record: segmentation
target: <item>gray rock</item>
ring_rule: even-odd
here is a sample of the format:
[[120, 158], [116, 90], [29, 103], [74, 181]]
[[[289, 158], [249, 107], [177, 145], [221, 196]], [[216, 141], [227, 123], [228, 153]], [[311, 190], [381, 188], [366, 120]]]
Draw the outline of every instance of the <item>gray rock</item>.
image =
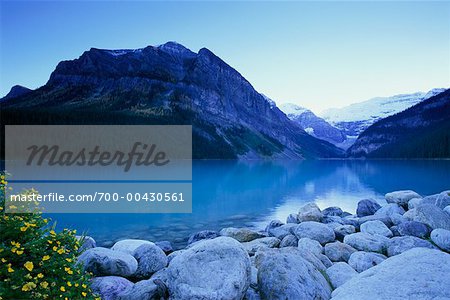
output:
[[96, 277], [92, 279], [91, 284], [91, 288], [93, 292], [101, 296], [102, 300], [114, 300], [118, 299], [120, 295], [128, 292], [132, 289], [134, 284], [128, 280], [122, 277], [114, 276], [106, 276], [104, 277]]
[[299, 223], [298, 219], [298, 215], [296, 214], [289, 214], [287, 218], [286, 223], [292, 223], [296, 224]]
[[168, 241], [159, 241], [155, 243], [155, 245], [161, 248], [164, 252], [164, 253], [168, 254], [172, 252], [173, 252], [173, 248], [170, 242]]
[[262, 300], [263, 299], [329, 299], [331, 293], [331, 289], [328, 283], [324, 277], [312, 264], [305, 260], [297, 249], [292, 249], [298, 251], [281, 251], [289, 247], [277, 250], [273, 250], [262, 253], [258, 258], [259, 262], [258, 273], [258, 286]]
[[399, 224], [407, 221], [407, 219], [402, 215], [398, 213], [394, 213], [390, 215], [390, 218], [393, 224], [395, 225], [399, 225]]
[[270, 229], [284, 225], [284, 223], [279, 220], [273, 220], [266, 226], [265, 231], [268, 232], [269, 232]]
[[258, 269], [256, 267], [252, 266], [251, 269], [251, 280], [250, 287], [257, 289], [258, 281], [257, 282], [257, 277]]
[[168, 268], [168, 287], [171, 300], [188, 299], [242, 299], [244, 296], [251, 282], [251, 267], [250, 258], [241, 244], [234, 239], [227, 237], [217, 237], [219, 238], [205, 240], [197, 243], [190, 248], [173, 258]]
[[311, 238], [302, 238], [298, 240], [298, 248], [302, 253], [308, 251], [312, 253], [317, 256], [318, 256], [323, 253], [323, 247], [318, 241], [310, 239]]
[[356, 252], [356, 249], [346, 244], [339, 242], [335, 242], [333, 243], [329, 243], [325, 245], [324, 250], [325, 255], [332, 261], [335, 262], [348, 261], [352, 253]]
[[286, 236], [290, 234], [292, 234], [292, 229], [299, 225], [296, 224], [291, 223], [283, 225], [277, 227], [271, 228], [268, 230], [269, 236], [275, 237], [281, 240]]
[[359, 252], [354, 252], [350, 257], [348, 261], [348, 264], [358, 272], [362, 272], [370, 268], [379, 264], [387, 258], [387, 257], [381, 254], [377, 253], [370, 252], [358, 251]]
[[445, 191], [438, 194], [428, 196], [424, 197], [421, 203], [423, 204], [427, 204], [426, 203], [432, 204], [440, 208], [440, 209], [444, 209], [445, 207], [450, 205], [450, 194], [449, 196], [450, 191]]
[[158, 280], [162, 281], [167, 287], [168, 281], [168, 274], [167, 267], [164, 268], [156, 272], [151, 276], [150, 280]]
[[374, 200], [372, 199], [363, 199], [358, 202], [356, 212], [358, 217], [362, 217], [372, 215], [378, 210], [382, 207]]
[[271, 248], [278, 247], [280, 243], [280, 240], [274, 237], [265, 237], [263, 238], [255, 239], [255, 240], [248, 242], [242, 243], [242, 245], [249, 255], [253, 255], [258, 251], [265, 248]]
[[295, 235], [289, 234], [282, 239], [280, 244], [279, 247], [296, 247], [298, 243], [298, 239], [294, 236]]
[[406, 221], [402, 223], [400, 223], [397, 227], [398, 233], [402, 236], [413, 236], [421, 238], [425, 238], [429, 236], [430, 232], [430, 228], [425, 224], [420, 222], [412, 221]]
[[341, 226], [342, 224], [340, 223], [332, 222], [330, 223], [325, 223], [325, 225], [326, 225], [334, 231], [335, 228]]
[[332, 267], [333, 263], [326, 255], [322, 254], [321, 253], [318, 257], [322, 263], [325, 267], [326, 268]]
[[407, 211], [407, 218], [413, 221], [421, 222], [429, 226], [433, 229], [440, 228], [450, 230], [450, 216], [442, 210], [436, 206], [431, 204], [421, 204], [414, 209]]
[[187, 250], [184, 249], [180, 249], [182, 250], [178, 250], [171, 253], [167, 256], [168, 260], [168, 263], [170, 263], [173, 258], [174, 258], [183, 252]]
[[408, 210], [415, 208], [420, 204], [421, 204], [423, 199], [421, 198], [413, 198], [408, 201]]
[[327, 274], [332, 286], [335, 289], [342, 285], [349, 280], [358, 274], [351, 266], [346, 263], [342, 262], [338, 262], [326, 270], [326, 274]]
[[375, 221], [369, 221], [362, 224], [361, 223], [360, 230], [361, 232], [370, 234], [375, 235], [379, 235], [387, 237], [392, 237], [393, 235], [392, 233], [386, 225], [382, 222], [378, 220], [373, 220]]
[[358, 233], [351, 234], [344, 237], [344, 243], [349, 245], [356, 249], [361, 251], [372, 252], [377, 252], [381, 253], [385, 252], [387, 247], [389, 243], [389, 239], [383, 236], [367, 234], [367, 233], [358, 232]]
[[199, 241], [209, 239], [213, 239], [219, 237], [220, 235], [217, 231], [205, 230], [198, 232], [193, 234], [189, 237], [188, 244], [189, 245]]
[[258, 238], [264, 237], [264, 236], [255, 231], [251, 230], [247, 228], [238, 228], [228, 227], [230, 228], [225, 228], [220, 231], [220, 235], [225, 236], [227, 236], [235, 239], [240, 242], [248, 242]]
[[146, 240], [132, 239], [126, 239], [117, 242], [112, 246], [111, 250], [118, 251], [119, 251], [133, 255], [134, 251], [140, 246], [144, 244], [154, 244], [151, 242]]
[[322, 254], [316, 255], [309, 251], [303, 251], [297, 248], [291, 247], [287, 247], [283, 248], [265, 248], [258, 251], [254, 257], [255, 266], [259, 269], [262, 259], [267, 255], [275, 255], [279, 253], [291, 253], [295, 255], [299, 255], [314, 266], [314, 268], [322, 272], [324, 272], [327, 268], [322, 261], [324, 255]]
[[155, 300], [164, 299], [167, 292], [166, 285], [160, 281], [152, 279], [144, 280], [135, 283], [132, 288], [127, 291], [120, 294], [118, 298], [113, 298], [119, 300]]
[[370, 215], [372, 216], [368, 216], [360, 218], [359, 217], [358, 224], [359, 222], [358, 226], [359, 228], [361, 224], [371, 221], [378, 221], [376, 220], [383, 222], [387, 227], [391, 227], [393, 225], [391, 220], [390, 217], [386, 216], [376, 215]]
[[400, 206], [394, 203], [390, 203], [385, 205], [381, 208], [375, 213], [375, 216], [381, 217], [385, 217], [389, 218], [394, 214], [398, 214], [403, 215], [405, 212], [405, 210]]
[[387, 253], [389, 257], [397, 255], [402, 253], [413, 248], [420, 247], [428, 248], [433, 249], [434, 247], [431, 243], [425, 240], [412, 236], [402, 236], [400, 237], [396, 237], [392, 238], [387, 249]]
[[343, 222], [341, 217], [337, 216], [324, 216], [321, 222], [326, 224], [331, 223], [337, 223], [343, 225]]
[[431, 240], [440, 248], [445, 251], [450, 252], [450, 232], [449, 230], [441, 229], [434, 229], [431, 233]]
[[168, 260], [163, 250], [154, 244], [143, 244], [137, 248], [133, 254], [138, 263], [138, 267], [134, 275], [134, 277], [141, 279], [145, 278], [149, 278], [152, 274], [166, 267]]
[[79, 241], [81, 245], [79, 249], [78, 248], [78, 252], [82, 252], [88, 249], [95, 248], [96, 246], [96, 242], [92, 237], [88, 236], [76, 236], [76, 239]]
[[385, 198], [388, 203], [395, 203], [401, 206], [407, 207], [408, 201], [414, 198], [422, 198], [420, 195], [415, 192], [411, 190], [403, 190], [401, 191], [396, 191], [389, 193], [385, 194]]
[[450, 217], [450, 205], [448, 207], [447, 205], [444, 209], [444, 213], [445, 211]]
[[352, 225], [341, 225], [336, 227], [335, 226], [334, 230], [336, 238], [337, 239], [342, 241], [345, 236], [356, 232], [356, 230], [354, 226]]
[[398, 230], [398, 226], [392, 226], [390, 229], [393, 234], [393, 236], [401, 236]]
[[450, 299], [450, 259], [450, 255], [444, 253], [440, 251], [422, 248], [415, 248], [397, 256], [387, 259], [376, 267], [370, 269], [354, 277], [338, 288], [332, 294], [333, 300], [354, 299], [377, 299], [381, 300], [402, 299], [418, 300], [445, 299]]
[[135, 258], [131, 255], [125, 252], [118, 251], [114, 251], [110, 249], [99, 247], [89, 249], [82, 253], [78, 258], [78, 263], [82, 264], [84, 271], [91, 272], [96, 276], [107, 276], [112, 275], [126, 277], [132, 276], [137, 271], [138, 264]]
[[343, 212], [341, 208], [337, 207], [328, 207], [322, 211], [322, 214], [325, 216], [342, 216]]
[[326, 225], [321, 223], [311, 221], [307, 221], [299, 224], [293, 230], [294, 235], [299, 239], [304, 238], [309, 238], [317, 241], [322, 244], [334, 241], [335, 237], [334, 231]]
[[315, 202], [311, 202], [302, 206], [299, 210], [298, 216], [298, 220], [301, 222], [310, 221], [321, 222], [323, 218], [323, 215], [320, 209]]

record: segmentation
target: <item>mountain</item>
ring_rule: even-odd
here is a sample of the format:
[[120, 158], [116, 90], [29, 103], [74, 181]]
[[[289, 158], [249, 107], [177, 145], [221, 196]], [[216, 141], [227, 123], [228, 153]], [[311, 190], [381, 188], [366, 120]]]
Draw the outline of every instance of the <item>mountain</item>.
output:
[[377, 121], [400, 112], [442, 92], [446, 89], [438, 88], [440, 89], [433, 89], [426, 93], [422, 92], [407, 94], [397, 95], [390, 97], [378, 97], [362, 102], [357, 103], [341, 108], [335, 108], [326, 110], [319, 115], [334, 126], [340, 129], [348, 136], [358, 136], [371, 125]]
[[13, 86], [8, 94], [4, 97], [1, 99], [8, 100], [6, 99], [14, 98], [25, 95], [32, 91], [31, 89], [18, 85], [14, 85], [16, 86]]
[[348, 154], [353, 157], [390, 158], [450, 158], [450, 89], [443, 92], [429, 98], [404, 111], [376, 122], [361, 134], [353, 146], [348, 149]]
[[129, 50], [106, 50], [93, 48], [85, 52], [77, 59], [60, 62], [44, 86], [24, 95], [1, 100], [1, 116], [6, 124], [187, 124], [193, 126], [193, 158], [290, 158], [294, 159], [336, 157], [343, 155], [342, 151], [331, 144], [312, 137], [291, 121], [272, 103], [256, 91], [244, 77], [209, 50], [204, 47], [196, 53], [175, 42], [169, 42], [159, 46], [149, 46], [141, 49]]
[[342, 143], [346, 140], [346, 135], [339, 129], [331, 125], [323, 119], [317, 116], [310, 110], [291, 103], [288, 103], [280, 105], [280, 109], [287, 115], [287, 117], [296, 123], [304, 130], [309, 134], [315, 137], [329, 142], [333, 144], [338, 145]]

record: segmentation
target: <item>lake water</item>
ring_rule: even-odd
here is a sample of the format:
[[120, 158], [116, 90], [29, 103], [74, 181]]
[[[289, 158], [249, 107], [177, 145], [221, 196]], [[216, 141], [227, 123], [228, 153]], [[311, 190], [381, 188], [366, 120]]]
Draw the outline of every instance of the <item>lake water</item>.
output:
[[99, 245], [109, 245], [115, 241], [126, 238], [148, 239], [153, 241], [170, 240], [176, 248], [184, 247], [190, 234], [205, 229], [217, 230], [228, 226], [246, 226], [263, 229], [270, 220], [275, 219], [285, 221], [288, 214], [297, 212], [299, 207], [306, 202], [315, 201], [322, 209], [331, 206], [338, 206], [349, 212], [354, 213], [358, 201], [364, 198], [373, 198], [382, 203], [386, 192], [404, 189], [412, 189], [423, 195], [433, 194], [450, 189], [450, 160], [442, 161], [350, 161], [330, 160], [324, 161], [197, 161], [193, 162], [193, 201], [191, 214], [54, 214], [49, 216], [58, 224], [57, 228], [69, 227], [87, 233], [95, 238]]

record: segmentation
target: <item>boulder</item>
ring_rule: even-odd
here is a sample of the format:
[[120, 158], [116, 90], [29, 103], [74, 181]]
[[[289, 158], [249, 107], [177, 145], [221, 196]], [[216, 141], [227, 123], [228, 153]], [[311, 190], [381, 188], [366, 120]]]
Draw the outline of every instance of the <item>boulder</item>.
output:
[[426, 203], [432, 204], [440, 208], [440, 209], [444, 209], [446, 206], [450, 205], [450, 191], [445, 191], [438, 194], [427, 196], [423, 198], [421, 203], [423, 204], [427, 204]]
[[441, 228], [448, 230], [450, 230], [450, 216], [442, 210], [436, 206], [431, 204], [421, 204], [413, 209], [408, 211], [406, 216], [409, 220], [421, 222], [431, 227], [432, 229]]
[[281, 240], [286, 236], [290, 234], [292, 234], [292, 229], [299, 225], [296, 224], [291, 223], [283, 225], [277, 227], [271, 228], [268, 230], [269, 236], [275, 237]]
[[299, 239], [304, 238], [309, 238], [317, 241], [322, 244], [334, 241], [335, 237], [334, 231], [326, 225], [318, 222], [310, 221], [299, 223], [293, 230], [294, 235]]
[[299, 210], [298, 217], [297, 217], [300, 222], [310, 221], [321, 222], [323, 217], [323, 215], [320, 209], [315, 202], [311, 202], [302, 206]]
[[249, 229], [247, 228], [238, 228], [228, 227], [230, 228], [225, 228], [220, 231], [220, 235], [225, 236], [227, 236], [235, 239], [240, 242], [248, 242], [258, 238], [264, 237], [264, 236], [257, 232]]
[[415, 208], [420, 204], [421, 204], [423, 199], [421, 198], [413, 198], [408, 201], [408, 210]]
[[450, 255], [444, 253], [440, 251], [423, 248], [415, 248], [399, 255], [385, 260], [377, 266], [357, 275], [335, 290], [332, 294], [332, 300], [355, 299], [378, 299], [382, 300], [399, 299], [421, 300], [442, 299], [450, 299], [450, 259]]
[[338, 216], [324, 216], [321, 222], [327, 224], [331, 223], [335, 223], [343, 225], [344, 224], [342, 218]]
[[96, 242], [92, 237], [88, 236], [76, 236], [76, 239], [79, 241], [81, 245], [79, 249], [78, 248], [78, 252], [82, 252], [88, 249], [95, 248], [96, 246]]
[[326, 255], [322, 254], [321, 253], [318, 257], [322, 263], [325, 267], [326, 268], [332, 267], [333, 263]]
[[358, 228], [359, 228], [361, 224], [371, 221], [380, 221], [384, 223], [387, 227], [391, 227], [393, 224], [390, 217], [386, 216], [378, 215], [372, 215], [370, 216], [362, 217], [358, 219]]
[[154, 244], [151, 242], [146, 240], [132, 239], [126, 239], [116, 242], [111, 248], [111, 250], [123, 252], [128, 254], [133, 255], [134, 251], [140, 246], [144, 244]]
[[[263, 252], [258, 258], [259, 262], [258, 271], [258, 287], [262, 299], [329, 299], [331, 293], [331, 289], [327, 281], [321, 273], [312, 264], [305, 260], [297, 249], [289, 251], [281, 251], [286, 248]], [[231, 300], [231, 297], [226, 298]]]
[[268, 232], [269, 232], [270, 229], [284, 225], [284, 223], [279, 220], [273, 220], [266, 226], [265, 231]]
[[168, 262], [169, 264], [171, 261], [171, 260], [183, 252], [187, 250], [183, 249], [180, 249], [182, 250], [178, 250], [171, 253], [167, 256]]
[[338, 262], [330, 267], [326, 270], [326, 274], [327, 274], [331, 284], [334, 289], [335, 289], [342, 285], [349, 280], [358, 274], [351, 266], [346, 263], [342, 262]]
[[302, 253], [308, 251], [318, 256], [323, 253], [323, 247], [318, 241], [310, 239], [311, 238], [302, 238], [298, 240], [298, 248]]
[[358, 202], [356, 212], [358, 217], [362, 217], [372, 215], [378, 210], [382, 207], [374, 200], [372, 199], [363, 199]]
[[396, 191], [389, 193], [385, 194], [385, 198], [388, 203], [394, 203], [400, 206], [404, 206], [405, 208], [408, 204], [408, 201], [414, 198], [422, 198], [420, 195], [415, 192], [411, 190], [403, 190], [401, 191]]
[[322, 211], [322, 214], [325, 216], [342, 216], [343, 212], [341, 208], [337, 207], [328, 207]]
[[399, 232], [398, 231], [398, 226], [392, 226], [390, 229], [393, 234], [393, 236], [401, 236]]
[[125, 252], [117, 251], [101, 247], [97, 247], [86, 250], [78, 258], [78, 263], [82, 264], [84, 271], [91, 272], [96, 276], [110, 276], [108, 275], [127, 277], [131, 276], [137, 271], [138, 264], [135, 258], [131, 255]]
[[442, 229], [438, 228], [440, 229], [434, 229], [431, 233], [431, 240], [440, 248], [445, 251], [450, 252], [450, 231], [448, 230]]
[[394, 214], [398, 214], [403, 215], [405, 212], [405, 210], [400, 206], [394, 203], [390, 203], [385, 205], [381, 208], [375, 213], [375, 216], [381, 217], [385, 217], [389, 218]]
[[160, 281], [152, 279], [144, 280], [135, 283], [132, 288], [120, 294], [118, 298], [113, 298], [119, 300], [155, 300], [164, 299], [167, 293], [167, 289], [165, 284]]
[[444, 209], [444, 213], [445, 211], [450, 217], [450, 205], [448, 207], [447, 205]]
[[402, 236], [413, 236], [421, 238], [425, 238], [429, 236], [430, 232], [430, 228], [425, 224], [420, 222], [414, 221], [407, 221], [400, 223], [397, 227], [398, 233]]
[[356, 252], [356, 249], [346, 244], [342, 243], [338, 241], [339, 242], [330, 243], [326, 244], [324, 248], [324, 252], [327, 257], [332, 261], [335, 262], [339, 262], [343, 261], [348, 262], [349, 258], [352, 253]]
[[400, 237], [396, 237], [392, 238], [387, 249], [387, 253], [389, 257], [397, 255], [402, 253], [413, 248], [420, 247], [430, 248], [431, 249], [435, 247], [429, 242], [425, 240], [412, 236], [402, 236]]
[[191, 235], [188, 240], [188, 245], [190, 245], [196, 242], [203, 240], [209, 239], [213, 239], [218, 237], [221, 235], [216, 231], [208, 230], [205, 230], [198, 232]]
[[295, 224], [299, 223], [298, 219], [298, 215], [296, 214], [289, 214], [287, 218], [286, 223], [291, 223]]
[[103, 277], [96, 277], [92, 279], [91, 283], [91, 287], [92, 291], [100, 296], [104, 300], [117, 300], [121, 294], [125, 294], [132, 289], [134, 284], [128, 280], [122, 277], [114, 276], [107, 276]]
[[279, 247], [297, 247], [298, 241], [298, 240], [294, 235], [290, 234], [286, 236], [281, 240]]
[[387, 237], [392, 237], [393, 235], [392, 233], [386, 225], [382, 222], [378, 220], [373, 220], [375, 221], [369, 221], [362, 224], [361, 223], [360, 230], [361, 232], [374, 235], [379, 235]]
[[398, 213], [394, 213], [390, 215], [390, 218], [393, 225], [399, 225], [399, 224], [407, 221], [407, 219], [402, 215]]
[[259, 294], [255, 289], [250, 287], [247, 291], [245, 295], [244, 300], [261, 300], [261, 298]]
[[172, 252], [173, 252], [173, 248], [170, 242], [168, 241], [159, 241], [154, 244], [164, 251], [164, 253], [168, 254]]
[[244, 296], [251, 282], [251, 265], [249, 256], [241, 244], [234, 239], [227, 237], [217, 237], [219, 238], [205, 240], [197, 243], [190, 248], [173, 258], [167, 269], [168, 277], [168, 288], [171, 300], [186, 299], [242, 299]]
[[356, 249], [361, 251], [372, 252], [377, 252], [381, 253], [385, 252], [387, 247], [389, 243], [389, 239], [386, 237], [378, 235], [373, 235], [361, 232], [351, 234], [344, 237], [344, 243], [349, 245]]
[[336, 227], [335, 226], [334, 230], [336, 238], [337, 239], [342, 241], [345, 236], [356, 232], [356, 230], [354, 226], [352, 225], [341, 225]]
[[358, 272], [362, 272], [372, 267], [377, 265], [386, 259], [387, 257], [381, 254], [377, 253], [370, 252], [358, 251], [359, 252], [354, 252], [350, 257], [348, 261], [348, 264], [354, 269]]
[[134, 277], [141, 279], [145, 278], [149, 278], [152, 274], [166, 267], [168, 260], [163, 250], [154, 244], [143, 244], [134, 251], [133, 255], [138, 263], [138, 267], [134, 275]]
[[291, 247], [286, 247], [284, 248], [265, 248], [258, 251], [254, 257], [254, 262], [255, 266], [259, 269], [262, 259], [267, 255], [275, 254], [280, 253], [291, 253], [295, 255], [300, 255], [304, 259], [314, 266], [314, 268], [322, 272], [324, 272], [327, 268], [322, 261], [324, 254], [315, 255], [310, 251], [305, 250], [303, 251], [297, 248]]
[[274, 237], [265, 237], [263, 238], [255, 239], [255, 240], [248, 242], [242, 243], [242, 245], [249, 255], [253, 255], [259, 250], [266, 248], [271, 248], [278, 247], [280, 243], [280, 240]]

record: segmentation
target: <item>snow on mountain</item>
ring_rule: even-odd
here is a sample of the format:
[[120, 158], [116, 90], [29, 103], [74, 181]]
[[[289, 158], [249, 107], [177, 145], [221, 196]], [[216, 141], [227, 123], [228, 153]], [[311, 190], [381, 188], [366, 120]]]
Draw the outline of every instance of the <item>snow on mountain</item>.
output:
[[444, 91], [444, 88], [437, 88], [426, 92], [419, 92], [411, 94], [403, 94], [390, 97], [376, 97], [363, 102], [356, 103], [342, 108], [334, 108], [326, 110], [320, 114], [321, 117], [334, 126], [344, 131], [347, 136], [356, 136], [360, 134], [371, 125], [377, 121], [400, 112]]
[[343, 143], [346, 139], [346, 137], [338, 128], [334, 127], [327, 122], [323, 119], [317, 116], [311, 111], [307, 109], [291, 103], [285, 103], [279, 107], [288, 117], [290, 119], [299, 125], [304, 130], [310, 135], [315, 137], [329, 142], [336, 145]]

